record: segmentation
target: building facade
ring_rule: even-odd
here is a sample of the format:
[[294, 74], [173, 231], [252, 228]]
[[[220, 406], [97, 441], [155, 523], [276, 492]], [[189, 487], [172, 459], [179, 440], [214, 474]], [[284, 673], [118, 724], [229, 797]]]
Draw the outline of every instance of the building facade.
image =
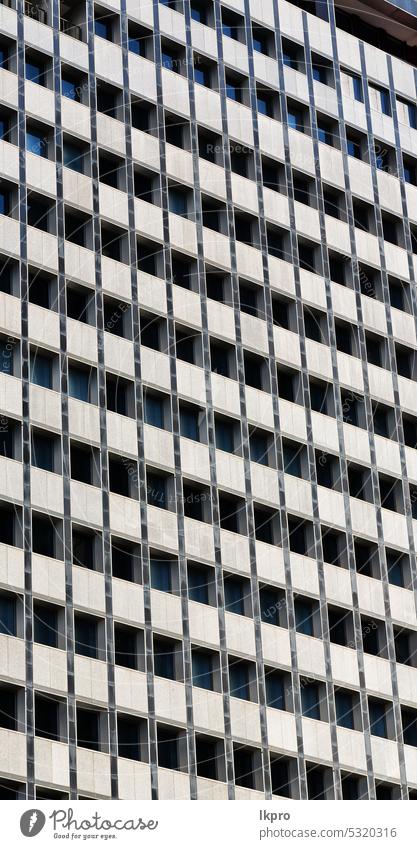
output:
[[417, 628], [415, 605], [417, 524], [417, 141], [417, 2], [356, 2], [264, 0], [116, 0], [80, 2], [2, 0], [0, 15], [0, 798], [219, 799], [405, 799], [417, 797]]

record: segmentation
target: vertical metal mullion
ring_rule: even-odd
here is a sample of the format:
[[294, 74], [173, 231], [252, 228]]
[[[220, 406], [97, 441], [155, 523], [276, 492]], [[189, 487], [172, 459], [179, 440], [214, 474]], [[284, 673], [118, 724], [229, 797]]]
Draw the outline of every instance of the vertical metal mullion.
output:
[[[333, 381], [335, 392], [335, 409], [338, 433], [340, 468], [340, 477], [344, 501], [347, 547], [348, 567], [350, 571], [351, 587], [353, 603], [353, 613], [357, 620], [355, 626], [355, 640], [359, 663], [362, 644], [360, 622], [358, 611], [358, 596], [351, 514], [343, 422], [343, 414], [338, 369], [334, 313], [332, 303], [332, 289], [330, 275], [329, 258], [326, 231], [325, 215], [316, 118], [314, 112], [314, 97], [313, 80], [310, 61], [308, 61], [308, 82], [313, 105], [312, 114], [312, 130], [314, 157], [316, 165], [316, 181], [322, 252], [323, 267], [326, 291], [327, 318], [332, 364]], [[359, 666], [359, 676], [362, 701], [366, 701], [366, 690], [363, 672]], [[310, 48], [309, 42], [308, 17], [305, 15], [305, 42], [308, 53]], [[372, 763], [369, 749], [367, 753], [368, 763], [368, 771], [372, 771]], [[364, 728], [366, 724], [366, 715], [362, 717]]]
[[[390, 360], [390, 368], [392, 379], [398, 439], [398, 423], [401, 418], [395, 348], [392, 329], [392, 323], [385, 255], [382, 216], [379, 198], [374, 141], [369, 96], [365, 52], [363, 42], [359, 42], [359, 46], [367, 127], [368, 147], [374, 197], [374, 206], [378, 240], [383, 293], [387, 328], [387, 337]], [[403, 798], [408, 798], [401, 714], [398, 691], [398, 683], [395, 646], [389, 592], [389, 588], [382, 522], [381, 505], [377, 475], [377, 461], [373, 429], [370, 441], [371, 455], [377, 501], [377, 522], [384, 603], [388, 654], [390, 666], [393, 696], [393, 709]], [[410, 507], [408, 481], [402, 478], [408, 536], [411, 555], [414, 555], [414, 540]]]
[[193, 701], [191, 647], [189, 629], [187, 568], [185, 549], [184, 526], [184, 508], [182, 496], [181, 449], [180, 445], [176, 358], [174, 307], [173, 302], [172, 261], [169, 230], [168, 189], [166, 169], [166, 151], [161, 54], [161, 37], [159, 23], [159, 0], [153, 0], [156, 80], [157, 98], [157, 117], [159, 140], [161, 188], [161, 201], [163, 224], [164, 250], [164, 263], [166, 286], [167, 312], [168, 350], [170, 366], [172, 423], [175, 469], [175, 484], [178, 537], [178, 554], [183, 636], [182, 643], [183, 647], [184, 681], [186, 705], [187, 733], [187, 745], [191, 800], [197, 798], [196, 752], [193, 717]]
[[29, 344], [28, 337], [28, 282], [26, 154], [25, 83], [24, 0], [17, 0], [17, 61], [18, 83], [18, 133], [19, 155], [19, 212], [21, 256], [20, 260], [21, 296], [21, 375], [22, 397], [22, 448], [23, 470], [23, 538], [24, 560], [24, 618], [25, 640], [26, 691], [26, 741], [27, 763], [27, 799], [34, 799], [35, 795], [34, 691], [33, 686], [33, 606], [32, 583], [32, 540], [31, 523], [30, 446]]
[[89, 101], [91, 125], [91, 162], [93, 205], [93, 231], [95, 262], [96, 308], [98, 360], [97, 376], [98, 382], [98, 399], [100, 423], [102, 504], [103, 510], [103, 552], [106, 614], [106, 651], [108, 686], [109, 751], [110, 755], [111, 791], [112, 799], [118, 799], [118, 767], [117, 720], [115, 699], [114, 640], [112, 605], [112, 577], [110, 531], [108, 455], [107, 446], [105, 363], [104, 352], [104, 319], [101, 268], [101, 244], [97, 128], [97, 105], [94, 48], [94, 0], [87, 0], [87, 12], [89, 71]]
[[67, 729], [69, 756], [69, 780], [70, 798], [77, 799], [76, 744], [76, 712], [74, 666], [74, 631], [73, 608], [72, 550], [70, 479], [69, 415], [68, 406], [68, 369], [67, 346], [66, 290], [65, 281], [65, 237], [63, 187], [63, 145], [61, 95], [60, 40], [60, 0], [53, 0], [53, 34], [54, 44], [53, 69], [55, 104], [55, 145], [57, 200], [58, 281], [58, 299], [60, 342], [60, 356], [62, 440], [63, 508], [63, 543], [65, 570], [65, 592], [66, 596], [65, 609], [66, 631], [67, 681]]
[[225, 739], [226, 776], [229, 801], [235, 797], [233, 747], [230, 708], [230, 689], [226, 633], [224, 587], [222, 565], [218, 490], [217, 482], [215, 434], [211, 373], [206, 280], [203, 243], [203, 230], [199, 165], [198, 126], [197, 128], [193, 66], [190, 0], [184, 0], [185, 25], [187, 42], [187, 65], [190, 108], [191, 150], [193, 162], [194, 190], [194, 204], [196, 224], [198, 253], [197, 263], [202, 322], [203, 360], [205, 379], [207, 418], [207, 431], [209, 452], [212, 517], [217, 593], [217, 603], [220, 643], [220, 653]]
[[260, 715], [262, 758], [262, 784], [265, 795], [269, 798], [271, 794], [271, 782], [266, 713], [265, 678], [263, 660], [260, 609], [259, 589], [257, 577], [254, 511], [251, 481], [249, 446], [249, 436], [246, 403], [244, 359], [242, 340], [240, 309], [239, 282], [237, 264], [235, 228], [231, 178], [231, 168], [226, 93], [225, 69], [223, 55], [221, 8], [219, 0], [214, 0], [219, 66], [219, 71], [224, 167], [225, 172], [228, 233], [230, 246], [232, 293], [235, 329], [237, 366], [242, 435], [242, 450], [245, 478], [245, 505], [247, 536], [249, 545], [251, 594], [256, 652], [255, 662], [257, 673], [258, 695]]
[[132, 132], [129, 82], [128, 24], [126, 0], [121, 0], [123, 73], [124, 91], [124, 115], [126, 135], [127, 185], [129, 224], [129, 253], [131, 273], [133, 338], [135, 371], [136, 413], [138, 456], [141, 533], [141, 552], [145, 623], [145, 658], [147, 683], [149, 752], [151, 791], [152, 799], [156, 800], [158, 795], [157, 735], [156, 730], [154, 680], [153, 643], [148, 532], [147, 511], [146, 475], [143, 426], [144, 422], [140, 337], [140, 328], [138, 298], [137, 251], [134, 197], [134, 179], [132, 149]]

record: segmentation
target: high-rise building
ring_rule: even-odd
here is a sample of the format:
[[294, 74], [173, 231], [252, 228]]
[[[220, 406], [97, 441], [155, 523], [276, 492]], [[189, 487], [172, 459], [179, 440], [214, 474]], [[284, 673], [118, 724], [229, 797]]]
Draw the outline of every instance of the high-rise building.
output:
[[417, 138], [417, 0], [335, 0], [172, 0], [117, 0], [77, 2], [2, 0], [0, 15], [0, 798], [218, 799], [400, 799], [417, 798], [417, 358]]

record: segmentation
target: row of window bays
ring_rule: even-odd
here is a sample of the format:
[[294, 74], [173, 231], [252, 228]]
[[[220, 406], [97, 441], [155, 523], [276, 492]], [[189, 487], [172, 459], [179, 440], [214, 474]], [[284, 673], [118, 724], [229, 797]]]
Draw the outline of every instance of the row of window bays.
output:
[[[76, 654], [97, 660], [106, 661], [105, 620], [91, 615], [74, 612], [74, 645]], [[144, 673], [146, 669], [144, 630], [116, 622], [114, 627], [114, 660], [116, 665]], [[65, 609], [35, 600], [33, 610], [34, 642], [54, 648], [65, 648]], [[153, 633], [153, 671], [155, 676], [180, 683], [184, 681], [183, 650], [182, 640]], [[222, 693], [222, 674], [219, 652], [203, 646], [191, 644], [192, 686], [214, 692]], [[229, 654], [227, 667], [230, 696], [245, 701], [258, 702], [257, 668], [254, 661]], [[39, 717], [37, 721], [37, 734], [50, 739], [65, 740], [66, 701], [59, 697], [39, 694]], [[289, 671], [269, 665], [264, 666], [266, 704], [269, 708], [290, 712], [294, 711], [292, 679]], [[304, 717], [328, 723], [329, 718], [326, 683], [318, 678], [301, 676], [301, 707]], [[13, 730], [24, 730], [24, 689], [2, 682], [0, 686], [0, 726]], [[357, 690], [336, 686], [335, 691], [336, 722], [340, 727], [363, 732], [360, 696]], [[395, 727], [392, 702], [369, 695], [368, 700], [371, 734], [388, 739], [395, 739]], [[0, 596], [0, 633], [11, 636], [23, 629], [23, 599], [3, 592]], [[397, 662], [410, 664], [415, 653], [414, 636], [410, 639], [406, 632], [399, 631], [394, 634]], [[344, 622], [350, 614], [329, 606], [330, 640], [336, 644], [344, 644], [340, 636], [350, 626]], [[295, 598], [296, 629], [300, 633], [310, 635], [314, 627], [307, 599]], [[406, 745], [417, 746], [417, 711], [402, 705], [403, 734]], [[375, 643], [381, 637], [375, 620], [362, 618], [362, 638], [365, 652], [375, 654]], [[261, 592], [261, 607], [263, 622], [283, 610], [283, 604], [263, 596]], [[80, 744], [93, 749], [106, 750], [107, 740], [101, 733], [87, 735]], [[106, 714], [98, 711], [99, 724], [106, 722]], [[143, 759], [137, 750], [126, 757]], [[231, 589], [232, 605], [237, 594]]]
[[[34, 732], [36, 737], [67, 742], [67, 708], [66, 701], [40, 691], [34, 691]], [[149, 759], [149, 736], [146, 718], [117, 710], [117, 753], [119, 757], [147, 763]], [[109, 752], [109, 731], [107, 714], [101, 707], [76, 702], [76, 746], [96, 751]], [[187, 738], [185, 729], [157, 721], [157, 763], [160, 768], [188, 772]], [[195, 732], [196, 771], [199, 778], [226, 782], [226, 771], [224, 740], [212, 734]], [[261, 751], [250, 745], [233, 742], [233, 764], [234, 782], [236, 786], [260, 791], [264, 788]], [[272, 794], [297, 799], [299, 795], [299, 780], [297, 760], [272, 749], [269, 755]], [[10, 731], [24, 731], [24, 688], [0, 683], [0, 726]], [[332, 771], [328, 768], [313, 762], [306, 762], [308, 799], [324, 799], [333, 797]], [[342, 790], [344, 799], [367, 798], [366, 777], [342, 772]], [[2, 779], [1, 799], [25, 798], [24, 787], [16, 782]], [[371, 733], [381, 736], [384, 726], [378, 700], [370, 700]], [[376, 791], [377, 799], [398, 798], [398, 785], [378, 781]], [[414, 718], [404, 710], [402, 716], [407, 742], [412, 745], [415, 734]], [[36, 799], [69, 798], [61, 791], [36, 787]], [[347, 709], [342, 690], [337, 695], [338, 720], [347, 719]], [[306, 696], [304, 701], [306, 717], [312, 712], [307, 702], [313, 703], [314, 699]], [[341, 726], [350, 727], [347, 721], [338, 721]], [[302, 693], [308, 685], [305, 681]], [[409, 798], [414, 798], [412, 790]]]
[[[52, 59], [28, 46], [25, 56], [25, 75], [30, 81], [53, 88]], [[128, 47], [131, 52], [151, 61], [155, 61], [154, 35], [153, 30], [128, 20]], [[161, 66], [173, 72], [187, 76], [186, 46], [162, 34], [161, 39]], [[194, 81], [213, 90], [219, 89], [218, 62], [213, 58], [193, 51]], [[281, 41], [282, 57], [284, 65], [301, 73], [306, 74], [306, 57], [304, 45], [283, 35]], [[119, 17], [97, 7], [95, 11], [95, 34], [102, 39], [120, 44]], [[62, 91], [64, 95], [85, 103], [88, 92], [85, 76], [64, 65]], [[246, 42], [246, 29], [244, 17], [229, 9], [222, 8], [221, 22], [223, 35], [242, 43]], [[254, 51], [276, 59], [275, 32], [252, 22], [252, 42]], [[324, 85], [335, 88], [335, 76], [332, 60], [311, 50], [311, 60], [313, 79]], [[389, 90], [372, 80], [369, 84], [369, 94], [372, 107], [388, 116], [392, 116], [392, 110]], [[347, 95], [360, 102], [364, 101], [362, 76], [342, 67], [342, 87]], [[3, 37], [0, 47], [0, 62], [2, 67], [16, 71], [16, 44], [12, 39]], [[73, 36], [85, 38], [86, 34], [81, 7], [70, 10], [73, 23], [65, 21], [64, 31]], [[415, 129], [417, 125], [417, 108], [414, 101], [397, 96], [400, 117]], [[249, 88], [247, 77], [230, 70], [226, 72], [231, 78], [228, 82], [228, 96], [244, 100], [236, 96], [235, 89], [244, 91]], [[200, 9], [191, 7], [191, 18], [214, 26], [213, 7], [209, 4], [203, 4]]]

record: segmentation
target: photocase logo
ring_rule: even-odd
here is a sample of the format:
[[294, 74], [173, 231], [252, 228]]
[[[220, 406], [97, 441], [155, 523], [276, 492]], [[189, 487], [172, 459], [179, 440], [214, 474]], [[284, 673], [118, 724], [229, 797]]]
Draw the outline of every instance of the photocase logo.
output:
[[46, 819], [45, 815], [40, 809], [33, 809], [28, 811], [27, 811], [21, 816], [20, 823], [20, 827], [22, 834], [26, 837], [33, 837], [39, 834], [45, 825]]

